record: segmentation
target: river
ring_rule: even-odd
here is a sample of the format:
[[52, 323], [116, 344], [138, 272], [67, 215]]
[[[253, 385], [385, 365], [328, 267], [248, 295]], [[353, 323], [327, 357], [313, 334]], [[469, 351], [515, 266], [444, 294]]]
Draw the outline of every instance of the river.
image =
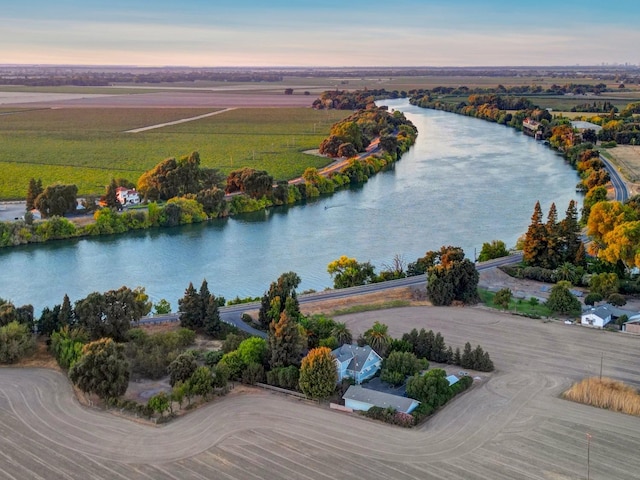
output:
[[444, 112], [423, 109], [410, 105], [407, 100], [390, 100], [380, 103], [404, 112], [419, 130], [417, 143], [391, 170], [378, 174], [362, 187], [342, 191], [306, 204], [196, 225], [106, 237], [56, 242], [0, 250], [0, 297], [19, 305], [32, 303], [38, 316], [43, 307], [60, 303], [66, 292], [74, 302], [94, 291], [100, 292], [126, 285], [130, 287], [144, 286], [153, 301], [166, 298], [176, 310], [178, 301], [190, 281], [198, 288], [203, 278], [207, 279], [211, 292], [228, 298], [261, 295], [282, 272], [295, 271], [303, 279], [298, 291], [309, 289], [320, 290], [333, 285], [325, 266], [343, 254], [373, 263], [378, 271], [398, 253], [407, 263], [442, 245], [462, 246], [471, 260], [485, 242], [500, 238], [511, 248], [526, 230], [536, 201], [540, 201], [545, 214], [551, 202], [555, 202], [561, 219], [571, 198], [581, 201], [575, 192], [577, 174], [562, 158], [542, 144], [512, 129], [480, 120]]

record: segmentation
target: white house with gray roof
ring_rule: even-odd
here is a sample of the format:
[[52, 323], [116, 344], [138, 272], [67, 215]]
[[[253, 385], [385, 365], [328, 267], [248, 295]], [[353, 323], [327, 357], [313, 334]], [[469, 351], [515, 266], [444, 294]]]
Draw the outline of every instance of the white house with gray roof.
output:
[[345, 406], [354, 410], [364, 411], [368, 411], [371, 407], [375, 406], [383, 408], [393, 408], [396, 412], [411, 413], [421, 402], [410, 398], [377, 391], [364, 388], [359, 385], [351, 385], [342, 397], [345, 402]]
[[345, 344], [331, 352], [335, 358], [338, 375], [338, 383], [344, 378], [353, 378], [357, 384], [374, 376], [381, 367], [382, 362], [382, 358], [368, 345], [361, 347], [357, 345], [349, 344]]
[[609, 323], [626, 314], [630, 318], [639, 314], [633, 311], [618, 308], [608, 303], [606, 303], [601, 305], [588, 308], [589, 309], [583, 311], [581, 317], [581, 324], [595, 328], [604, 328]]

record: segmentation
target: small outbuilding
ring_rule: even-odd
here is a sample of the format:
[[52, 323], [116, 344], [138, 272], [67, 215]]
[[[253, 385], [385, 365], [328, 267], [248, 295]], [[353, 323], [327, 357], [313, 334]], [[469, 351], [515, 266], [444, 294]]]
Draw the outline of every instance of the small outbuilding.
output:
[[391, 408], [398, 412], [407, 413], [411, 413], [421, 403], [416, 400], [409, 398], [368, 389], [366, 389], [359, 385], [351, 385], [342, 397], [345, 402], [345, 406], [353, 410], [366, 411], [375, 406], [382, 408]]

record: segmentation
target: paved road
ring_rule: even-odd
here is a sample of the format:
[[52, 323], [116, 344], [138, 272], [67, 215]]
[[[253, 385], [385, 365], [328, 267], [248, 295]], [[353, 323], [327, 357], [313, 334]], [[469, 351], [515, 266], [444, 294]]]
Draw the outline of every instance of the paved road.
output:
[[[325, 291], [301, 295], [298, 298], [300, 304], [339, 299], [354, 296], [379, 292], [394, 288], [405, 287], [426, 286], [426, 274], [394, 280], [343, 289]], [[253, 335], [266, 338], [267, 334], [242, 321], [241, 317], [244, 312], [259, 309], [260, 302], [253, 302], [237, 305], [220, 307], [220, 318], [225, 322]], [[517, 263], [522, 261], [522, 254], [517, 254], [484, 262], [477, 263], [477, 269], [481, 271], [503, 265]], [[140, 324], [148, 324], [174, 322], [179, 320], [177, 312], [171, 314], [146, 317], [140, 320]]]
[[498, 371], [478, 383], [418, 429], [404, 430], [265, 392], [228, 396], [158, 429], [78, 405], [63, 374], [43, 369], [0, 369], [0, 480], [115, 479], [167, 480], [242, 479], [325, 479], [534, 480], [586, 479], [587, 466], [587, 433], [591, 433], [590, 454], [590, 478], [599, 480], [636, 479], [640, 470], [640, 419], [565, 401], [557, 397], [570, 383], [586, 375], [598, 374], [600, 352], [604, 352], [604, 374], [640, 386], [640, 338], [521, 318], [479, 308], [414, 307], [349, 315], [346, 322], [356, 335], [378, 319], [384, 320], [393, 336], [414, 327], [440, 330], [449, 344], [461, 346], [467, 341], [483, 345], [490, 353]]
[[629, 197], [627, 188], [625, 183], [620, 176], [618, 171], [604, 156], [600, 155], [600, 159], [602, 160], [605, 165], [606, 169], [610, 175], [611, 181], [615, 191], [615, 200], [621, 202], [626, 201]]

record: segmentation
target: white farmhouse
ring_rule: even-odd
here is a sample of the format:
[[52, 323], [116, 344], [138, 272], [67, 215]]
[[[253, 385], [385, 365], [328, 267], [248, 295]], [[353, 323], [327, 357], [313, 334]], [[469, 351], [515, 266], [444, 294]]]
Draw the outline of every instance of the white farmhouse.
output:
[[116, 196], [118, 200], [122, 206], [126, 206], [138, 204], [140, 203], [140, 197], [138, 193], [135, 189], [130, 189], [123, 187], [118, 187], [116, 190]]

